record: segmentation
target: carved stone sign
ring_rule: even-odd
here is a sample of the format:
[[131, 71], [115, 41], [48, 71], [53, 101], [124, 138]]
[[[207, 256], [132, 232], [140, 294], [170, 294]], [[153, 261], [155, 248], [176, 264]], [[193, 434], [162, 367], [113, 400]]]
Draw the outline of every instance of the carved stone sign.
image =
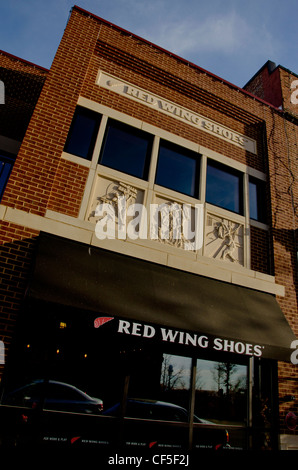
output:
[[217, 137], [255, 154], [257, 153], [256, 141], [246, 136], [236, 132], [228, 128], [176, 104], [172, 102], [165, 100], [158, 96], [141, 89], [133, 85], [99, 71], [96, 81], [96, 84], [111, 91], [141, 103], [155, 110], [172, 117], [194, 127]]

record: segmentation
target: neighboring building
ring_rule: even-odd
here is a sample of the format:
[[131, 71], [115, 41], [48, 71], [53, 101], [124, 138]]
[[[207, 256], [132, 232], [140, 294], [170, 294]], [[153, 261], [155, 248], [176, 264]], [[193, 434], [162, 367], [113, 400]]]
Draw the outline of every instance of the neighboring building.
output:
[[270, 103], [277, 108], [282, 109], [289, 118], [291, 114], [293, 119], [298, 117], [297, 105], [298, 103], [298, 75], [281, 66], [277, 66], [272, 61], [268, 61], [249, 81], [243, 88], [248, 91]]
[[0, 197], [2, 197], [4, 190], [21, 143], [23, 139], [40, 93], [47, 75], [48, 71], [45, 69], [11, 55], [3, 51], [0, 51], [0, 102], [1, 106], [0, 125]]
[[[0, 200], [3, 194], [29, 123], [44, 83], [48, 70], [0, 50], [0, 172]], [[24, 290], [28, 281], [27, 260], [30, 265], [32, 255], [21, 231], [16, 237], [16, 231], [3, 220], [1, 224], [1, 297], [0, 305], [1, 317], [0, 323], [2, 345], [4, 341], [6, 351], [8, 351], [20, 306], [20, 301], [24, 295]], [[0, 352], [0, 374], [2, 377], [4, 357], [2, 348]], [[11, 267], [14, 262], [18, 272], [14, 277], [6, 268]], [[32, 237], [32, 231], [27, 228], [28, 238]], [[13, 240], [14, 243], [12, 247], [9, 242]], [[24, 187], [21, 182], [20, 188]]]
[[[7, 119], [3, 141], [15, 144], [17, 156], [0, 203], [2, 245], [1, 336], [4, 347], [2, 418], [2, 442], [17, 433], [18, 442], [81, 446], [90, 444], [108, 448], [125, 443], [128, 448], [200, 449], [222, 443], [228, 430], [232, 449], [298, 449], [297, 422], [297, 261], [296, 226], [297, 188], [296, 174], [297, 138], [295, 91], [290, 78], [286, 89], [285, 69], [278, 68], [282, 77], [270, 96], [261, 71], [243, 90], [184, 60], [75, 6], [49, 72], [3, 53], [0, 58], [3, 69], [25, 72], [28, 83], [37, 85], [19, 111], [25, 116], [20, 133], [13, 130]], [[42, 395], [37, 394], [40, 382], [16, 394], [12, 391], [37, 379], [45, 379]], [[64, 385], [69, 384], [100, 400], [78, 398], [79, 391]], [[14, 103], [4, 74], [5, 95]], [[214, 423], [198, 422], [196, 416]], [[6, 111], [6, 100], [0, 111]]]

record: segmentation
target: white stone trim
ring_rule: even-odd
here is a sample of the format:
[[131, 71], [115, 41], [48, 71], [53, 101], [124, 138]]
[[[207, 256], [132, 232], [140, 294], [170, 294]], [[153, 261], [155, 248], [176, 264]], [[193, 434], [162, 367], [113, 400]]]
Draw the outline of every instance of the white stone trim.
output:
[[62, 159], [88, 168], [92, 167], [91, 166], [91, 161], [85, 159], [81, 157], [72, 154], [66, 153], [68, 152], [63, 152], [61, 156]]

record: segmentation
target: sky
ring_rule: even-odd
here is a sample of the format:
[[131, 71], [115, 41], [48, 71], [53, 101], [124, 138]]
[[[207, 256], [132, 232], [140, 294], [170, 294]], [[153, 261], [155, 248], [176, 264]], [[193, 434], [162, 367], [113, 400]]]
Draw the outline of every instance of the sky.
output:
[[46, 68], [50, 67], [63, 34], [72, 7], [76, 5], [195, 64], [200, 67], [239, 87], [243, 87], [256, 72], [269, 60], [298, 74], [298, 0], [133, 0], [39, 0], [0, 0], [0, 49], [21, 58]]

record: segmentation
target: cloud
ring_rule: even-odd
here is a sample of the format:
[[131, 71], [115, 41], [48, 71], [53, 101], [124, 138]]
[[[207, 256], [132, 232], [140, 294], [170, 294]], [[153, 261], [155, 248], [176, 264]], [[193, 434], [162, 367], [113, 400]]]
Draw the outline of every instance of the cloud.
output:
[[271, 53], [273, 48], [274, 42], [272, 36], [265, 26], [260, 26], [255, 23], [251, 24], [242, 16], [235, 11], [231, 11], [221, 15], [219, 14], [212, 15], [198, 21], [192, 18], [185, 19], [177, 18], [166, 22], [160, 21], [149, 31], [143, 28], [142, 35], [170, 51], [183, 56], [197, 54], [217, 53], [228, 56], [245, 52], [251, 52], [261, 54], [265, 51], [267, 55]]

